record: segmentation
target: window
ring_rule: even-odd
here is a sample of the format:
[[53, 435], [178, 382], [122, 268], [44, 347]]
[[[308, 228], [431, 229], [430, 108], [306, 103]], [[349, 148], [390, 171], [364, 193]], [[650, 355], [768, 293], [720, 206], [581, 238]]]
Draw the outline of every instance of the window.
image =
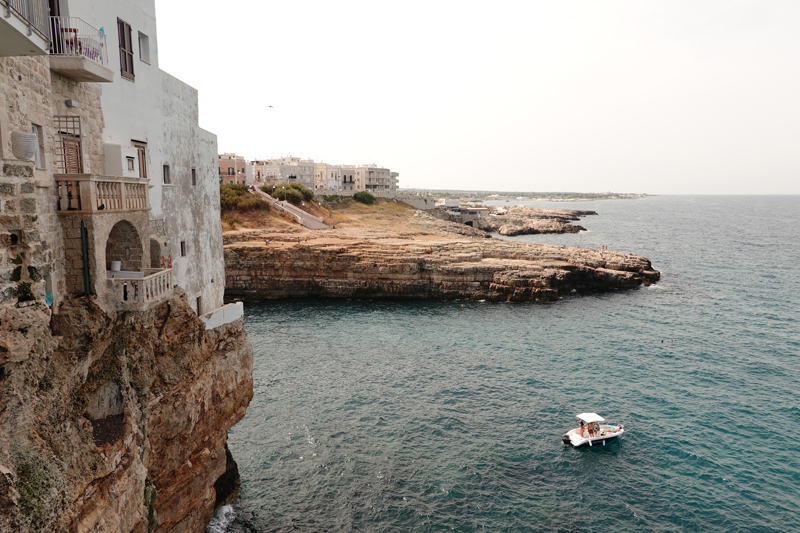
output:
[[72, 116], [54, 116], [54, 120], [57, 137], [56, 152], [56, 159], [55, 164], [57, 173], [68, 174], [78, 174], [83, 173], [82, 151], [81, 144], [81, 128], [80, 117]]
[[122, 77], [134, 81], [133, 51], [131, 32], [131, 26], [127, 23], [118, 18], [118, 31], [120, 54], [120, 67]]
[[163, 183], [166, 184], [171, 184], [170, 173], [170, 169], [169, 165], [163, 165]]
[[196, 300], [196, 311], [198, 316], [201, 315], [201, 297], [197, 297]]
[[140, 60], [146, 63], [150, 64], [149, 45], [149, 37], [141, 32], [138, 32], [138, 36], [139, 52]]
[[142, 142], [135, 142], [134, 140], [133, 145], [137, 150], [137, 154], [139, 166], [139, 178], [147, 178], [147, 170], [148, 166], [146, 156], [146, 143]]
[[126, 157], [127, 161], [127, 167], [128, 171], [134, 171], [135, 169], [135, 161], [133, 157]]
[[37, 143], [35, 155], [35, 168], [44, 168], [44, 160], [43, 156], [44, 150], [43, 132], [42, 127], [36, 124], [32, 124], [32, 133], [37, 136]]
[[185, 257], [186, 255], [186, 243], [185, 241], [181, 241], [180, 244], [180, 252], [182, 257]]
[[196, 170], [195, 168], [191, 168], [191, 181], [193, 186], [196, 186]]
[[234, 175], [234, 169], [232, 167], [228, 167], [228, 175]]

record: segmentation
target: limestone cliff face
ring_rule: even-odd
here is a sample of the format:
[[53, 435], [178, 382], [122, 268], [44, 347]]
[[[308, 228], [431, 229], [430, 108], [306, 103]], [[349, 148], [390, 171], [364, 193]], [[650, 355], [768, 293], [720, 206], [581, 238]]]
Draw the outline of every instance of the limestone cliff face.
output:
[[434, 243], [429, 247], [421, 247], [418, 242], [409, 244], [366, 241], [350, 245], [344, 251], [334, 246], [299, 243], [291, 246], [264, 246], [252, 242], [226, 245], [226, 297], [247, 298], [274, 298], [308, 296], [339, 297], [457, 298], [496, 300], [548, 300], [578, 290], [629, 288], [657, 281], [660, 275], [646, 258], [609, 252], [492, 240], [465, 240]]
[[2, 378], [0, 382], [0, 524], [0, 531], [137, 532], [203, 532], [213, 513], [216, 496], [214, 485], [226, 472], [226, 441], [228, 429], [243, 417], [252, 395], [252, 347], [246, 338], [242, 319], [208, 332], [187, 303], [184, 294], [177, 289], [171, 300], [145, 312], [106, 314], [89, 298], [66, 300], [52, 320], [48, 308], [40, 304], [8, 309], [0, 317]]

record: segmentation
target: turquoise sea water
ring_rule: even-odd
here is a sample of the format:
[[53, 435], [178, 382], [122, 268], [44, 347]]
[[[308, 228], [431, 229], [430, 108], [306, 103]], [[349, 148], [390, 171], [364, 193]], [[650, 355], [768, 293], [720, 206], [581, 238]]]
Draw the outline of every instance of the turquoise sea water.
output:
[[[657, 197], [631, 201], [607, 201], [536, 205], [595, 210], [601, 214], [581, 220], [589, 231], [576, 235], [524, 236], [516, 240], [608, 249], [648, 256], [663, 276], [658, 285], [631, 291], [574, 295], [552, 303], [511, 304], [458, 301], [295, 300], [245, 304], [246, 326], [255, 350], [255, 396], [244, 419], [230, 431], [229, 445], [242, 475], [241, 501], [222, 509], [208, 530], [236, 532], [330, 531], [396, 532], [661, 531], [800, 531], [800, 200], [795, 197]], [[627, 428], [621, 443], [579, 451], [563, 445], [560, 438], [580, 411], [595, 411]]]

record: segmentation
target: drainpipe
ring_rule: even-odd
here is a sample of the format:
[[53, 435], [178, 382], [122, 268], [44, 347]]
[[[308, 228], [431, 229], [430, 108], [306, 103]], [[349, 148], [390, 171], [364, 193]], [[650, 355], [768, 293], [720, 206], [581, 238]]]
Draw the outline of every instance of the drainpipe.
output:
[[87, 233], [84, 221], [81, 219], [81, 238], [83, 262], [83, 269], [85, 289], [85, 295], [88, 296], [91, 294], [89, 272]]

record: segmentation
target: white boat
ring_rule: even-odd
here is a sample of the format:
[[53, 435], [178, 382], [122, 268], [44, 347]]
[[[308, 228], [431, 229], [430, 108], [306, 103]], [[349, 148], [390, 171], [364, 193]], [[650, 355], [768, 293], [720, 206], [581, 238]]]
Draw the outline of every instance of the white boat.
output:
[[624, 426], [621, 424], [617, 425], [613, 424], [604, 424], [605, 420], [600, 416], [595, 413], [581, 413], [576, 416], [579, 426], [562, 435], [562, 441], [574, 447], [595, 446], [603, 446], [612, 441], [620, 437], [624, 432]]

